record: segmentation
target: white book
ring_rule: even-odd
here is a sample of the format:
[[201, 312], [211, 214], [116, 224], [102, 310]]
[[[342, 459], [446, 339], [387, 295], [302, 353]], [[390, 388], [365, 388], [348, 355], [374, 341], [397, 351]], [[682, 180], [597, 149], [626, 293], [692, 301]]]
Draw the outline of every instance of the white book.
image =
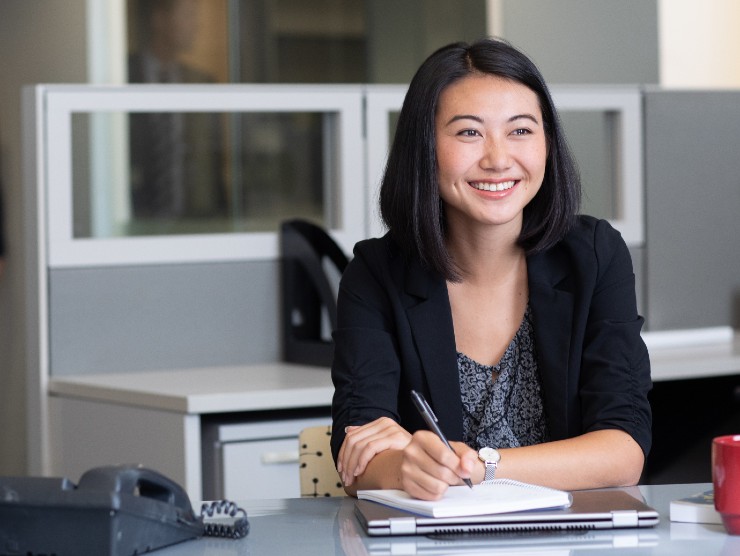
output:
[[717, 524], [722, 524], [721, 515], [715, 510], [714, 501], [713, 490], [709, 490], [684, 498], [670, 501], [670, 521], [679, 522]]
[[568, 507], [572, 502], [572, 497], [568, 492], [506, 479], [499, 479], [486, 484], [475, 485], [472, 489], [467, 486], [450, 486], [441, 499], [433, 501], [422, 500], [411, 497], [405, 491], [393, 489], [361, 490], [357, 492], [358, 498], [378, 502], [396, 508], [431, 517], [449, 517], [493, 514], [538, 509]]

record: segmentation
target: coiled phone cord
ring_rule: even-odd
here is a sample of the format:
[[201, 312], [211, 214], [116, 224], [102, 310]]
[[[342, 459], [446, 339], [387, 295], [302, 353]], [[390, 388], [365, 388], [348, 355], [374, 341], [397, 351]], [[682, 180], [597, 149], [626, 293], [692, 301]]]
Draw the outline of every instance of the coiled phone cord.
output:
[[[225, 537], [236, 539], [245, 537], [249, 531], [249, 523], [246, 511], [235, 503], [228, 500], [221, 500], [208, 503], [204, 503], [201, 507], [201, 517], [203, 521], [206, 536]], [[210, 519], [219, 519], [227, 516], [235, 519], [230, 523], [207, 521]]]

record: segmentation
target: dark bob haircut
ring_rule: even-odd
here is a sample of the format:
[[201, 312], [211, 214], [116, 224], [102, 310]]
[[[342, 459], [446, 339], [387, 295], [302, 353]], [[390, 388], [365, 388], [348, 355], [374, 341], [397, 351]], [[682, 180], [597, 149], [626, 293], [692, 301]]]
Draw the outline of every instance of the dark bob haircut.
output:
[[494, 39], [483, 39], [472, 44], [456, 43], [437, 50], [421, 65], [411, 82], [403, 103], [380, 191], [380, 209], [382, 218], [391, 235], [407, 257], [419, 258], [424, 266], [439, 273], [448, 280], [460, 280], [460, 275], [446, 248], [444, 210], [440, 199], [435, 138], [435, 116], [440, 95], [446, 87], [469, 75], [486, 74], [505, 78], [526, 86], [537, 95], [541, 109], [548, 153], [544, 178], [540, 190], [525, 208], [519, 243], [528, 255], [546, 250], [562, 239], [572, 225], [580, 206], [580, 181], [577, 168], [566, 142], [560, 122], [547, 86], [540, 72], [530, 59], [505, 41]]

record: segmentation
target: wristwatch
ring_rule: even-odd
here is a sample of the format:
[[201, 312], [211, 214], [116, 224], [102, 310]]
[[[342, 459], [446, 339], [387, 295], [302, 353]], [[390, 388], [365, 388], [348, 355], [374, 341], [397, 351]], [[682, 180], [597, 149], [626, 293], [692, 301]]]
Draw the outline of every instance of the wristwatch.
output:
[[478, 451], [478, 457], [485, 465], [485, 473], [483, 483], [487, 483], [494, 480], [496, 470], [501, 457], [500, 452], [494, 448], [484, 447]]

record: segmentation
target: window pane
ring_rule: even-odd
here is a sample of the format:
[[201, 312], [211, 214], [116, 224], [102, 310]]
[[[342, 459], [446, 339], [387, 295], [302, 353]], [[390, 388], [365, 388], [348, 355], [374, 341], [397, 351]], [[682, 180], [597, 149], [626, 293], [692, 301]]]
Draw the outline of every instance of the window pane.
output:
[[230, 0], [127, 0], [128, 81], [132, 83], [200, 83], [229, 82], [229, 6]]
[[129, 83], [171, 82], [184, 83], [209, 82], [257, 83], [407, 83], [420, 63], [434, 50], [445, 44], [461, 40], [471, 41], [486, 35], [487, 0], [405, 0], [396, 3], [384, 0], [127, 0], [127, 31], [129, 58]]
[[329, 148], [336, 133], [334, 114], [311, 112], [283, 113], [100, 113], [77, 113], [73, 115], [73, 224], [75, 238], [176, 234], [277, 231], [280, 221], [299, 216], [328, 227], [336, 224], [337, 209], [333, 204], [337, 189], [333, 157], [338, 150]]

